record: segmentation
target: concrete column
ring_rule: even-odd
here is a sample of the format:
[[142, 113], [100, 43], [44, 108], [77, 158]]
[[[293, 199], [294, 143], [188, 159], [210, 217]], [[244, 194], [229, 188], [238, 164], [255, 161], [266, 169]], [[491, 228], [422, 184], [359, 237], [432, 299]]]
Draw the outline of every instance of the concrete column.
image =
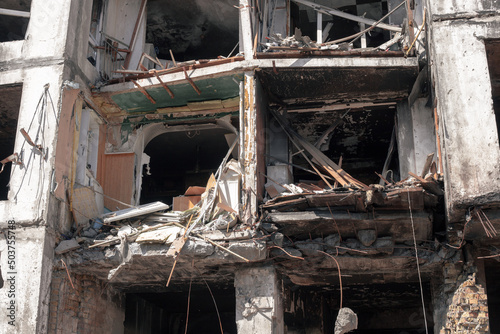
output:
[[252, 30], [250, 14], [250, 8], [248, 0], [239, 0], [240, 14], [240, 52], [243, 45], [243, 51], [245, 55], [245, 60], [249, 60], [253, 59], [253, 51], [252, 34]]
[[410, 108], [407, 101], [402, 101], [397, 104], [397, 132], [396, 134], [400, 169], [401, 180], [407, 177], [409, 172], [415, 172], [416, 168], [415, 161], [415, 148], [413, 133], [413, 121]]
[[281, 293], [276, 273], [273, 267], [267, 267], [247, 268], [239, 270], [235, 273], [236, 315], [237, 333], [242, 334], [254, 333], [279, 334], [284, 333], [283, 309], [281, 299]]
[[[500, 155], [498, 134], [492, 100], [492, 92], [484, 39], [497, 38], [500, 31], [499, 20], [474, 24], [467, 20], [459, 21], [452, 18], [455, 12], [464, 12], [484, 8], [477, 8], [481, 2], [460, 0], [453, 6], [443, 5], [441, 1], [429, 1], [432, 19], [430, 33], [431, 37], [430, 50], [433, 80], [437, 103], [437, 113], [439, 117], [440, 136], [443, 149], [443, 164], [445, 175], [446, 208], [449, 222], [461, 221], [466, 208], [472, 204], [476, 205], [500, 200], [500, 170], [498, 166]], [[437, 14], [450, 20], [436, 19]]]
[[397, 139], [401, 178], [406, 178], [410, 172], [420, 175], [429, 153], [436, 153], [436, 140], [432, 109], [427, 105], [428, 98], [418, 98], [410, 107], [406, 101], [398, 103], [397, 108], [397, 116], [398, 126]]

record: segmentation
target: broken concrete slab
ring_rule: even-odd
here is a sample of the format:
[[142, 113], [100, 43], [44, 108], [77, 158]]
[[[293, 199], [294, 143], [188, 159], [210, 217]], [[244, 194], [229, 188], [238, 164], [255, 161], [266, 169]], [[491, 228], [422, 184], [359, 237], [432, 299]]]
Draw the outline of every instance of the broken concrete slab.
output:
[[71, 239], [69, 240], [65, 240], [61, 241], [57, 247], [55, 249], [55, 254], [59, 255], [62, 254], [69, 252], [76, 249], [80, 248], [80, 246], [76, 239]]

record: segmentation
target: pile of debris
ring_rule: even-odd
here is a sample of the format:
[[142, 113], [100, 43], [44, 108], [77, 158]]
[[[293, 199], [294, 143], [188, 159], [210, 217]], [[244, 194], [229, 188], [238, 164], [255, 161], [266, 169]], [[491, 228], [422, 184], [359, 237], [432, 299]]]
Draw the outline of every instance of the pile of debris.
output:
[[352, 49], [352, 44], [343, 43], [341, 44], [334, 44], [326, 45], [311, 40], [310, 36], [304, 36], [299, 28], [295, 28], [295, 32], [293, 36], [284, 37], [278, 33], [269, 35], [271, 36], [265, 38], [269, 40], [269, 42], [264, 44], [265, 48], [264, 52], [295, 49], [304, 51], [327, 50], [337, 50], [346, 51]]

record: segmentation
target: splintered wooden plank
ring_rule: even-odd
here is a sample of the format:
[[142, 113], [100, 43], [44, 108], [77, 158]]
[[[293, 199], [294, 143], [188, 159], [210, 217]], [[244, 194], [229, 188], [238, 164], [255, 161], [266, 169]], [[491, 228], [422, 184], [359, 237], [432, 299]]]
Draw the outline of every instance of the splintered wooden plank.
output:
[[412, 211], [416, 211], [423, 210], [425, 206], [424, 199], [424, 195], [423, 188], [419, 187], [413, 188], [401, 189], [386, 193], [386, 197], [384, 201], [384, 205], [376, 208], [379, 210], [394, 210], [407, 211], [411, 208]]
[[304, 198], [295, 198], [297, 199], [286, 200], [275, 203], [267, 204], [267, 203], [263, 205], [264, 210], [265, 209], [270, 209], [280, 211], [300, 211], [305, 209], [308, 208], [308, 201]]
[[310, 207], [326, 207], [328, 206], [333, 209], [335, 207], [350, 207], [354, 210], [356, 207], [356, 202], [359, 195], [353, 192], [348, 193], [336, 193], [318, 194], [310, 195], [306, 196], [306, 198]]

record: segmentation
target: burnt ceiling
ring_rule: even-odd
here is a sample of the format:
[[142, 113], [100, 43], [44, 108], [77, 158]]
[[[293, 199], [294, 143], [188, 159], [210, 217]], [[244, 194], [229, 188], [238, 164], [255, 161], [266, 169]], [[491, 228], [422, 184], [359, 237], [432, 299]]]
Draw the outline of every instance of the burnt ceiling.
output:
[[159, 58], [170, 59], [169, 49], [173, 52], [175, 59], [179, 61], [214, 58], [220, 55], [227, 56], [235, 46], [239, 37], [239, 12], [234, 6], [236, 2], [232, 0], [217, 0], [211, 1], [195, 0], [176, 1], [172, 0], [149, 0], [148, 5], [147, 30], [147, 42], [155, 45]]
[[290, 107], [313, 106], [327, 103], [345, 103], [363, 101], [370, 101], [375, 102], [397, 100], [407, 96], [418, 73], [418, 67], [374, 67], [344, 68], [327, 67], [319, 68], [281, 68], [277, 70], [266, 68], [259, 71], [260, 80], [270, 93], [272, 102], [285, 103]]

